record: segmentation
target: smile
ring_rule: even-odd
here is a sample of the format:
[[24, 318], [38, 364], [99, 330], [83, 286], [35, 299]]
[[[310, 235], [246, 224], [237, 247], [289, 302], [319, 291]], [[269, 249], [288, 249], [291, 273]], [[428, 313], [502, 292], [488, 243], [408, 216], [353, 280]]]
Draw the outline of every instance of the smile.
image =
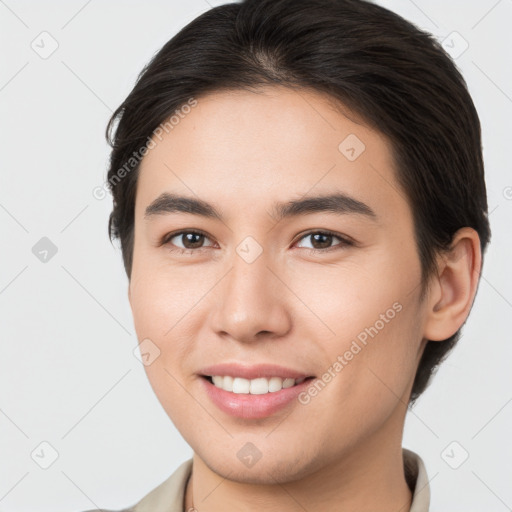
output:
[[215, 376], [205, 376], [215, 387], [236, 394], [245, 394], [260, 395], [278, 392], [284, 389], [290, 388], [305, 381], [306, 377], [298, 378], [299, 379], [277, 377], [248, 379], [239, 377], [213, 375]]
[[205, 394], [215, 406], [228, 415], [248, 420], [262, 419], [273, 415], [285, 408], [295, 406], [299, 403], [296, 397], [307, 388], [314, 377], [301, 377], [296, 379], [276, 377], [247, 379], [239, 377], [225, 376], [214, 376], [202, 375], [201, 380]]

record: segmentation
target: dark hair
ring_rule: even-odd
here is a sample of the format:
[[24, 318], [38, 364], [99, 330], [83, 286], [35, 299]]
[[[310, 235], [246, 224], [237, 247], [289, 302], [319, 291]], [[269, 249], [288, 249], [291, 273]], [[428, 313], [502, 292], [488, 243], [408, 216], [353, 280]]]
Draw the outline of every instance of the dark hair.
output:
[[[108, 180], [113, 197], [113, 209], [109, 221], [109, 237], [120, 238], [126, 274], [131, 277], [134, 234], [134, 210], [140, 158], [132, 158], [148, 141], [154, 130], [190, 100], [216, 91], [239, 89], [252, 90], [264, 85], [279, 85], [299, 89], [310, 89], [325, 93], [339, 105], [357, 114], [363, 122], [386, 136], [391, 143], [398, 181], [412, 209], [417, 247], [422, 270], [422, 298], [428, 286], [428, 280], [437, 271], [435, 255], [448, 249], [454, 234], [459, 228], [470, 226], [478, 232], [483, 256], [490, 237], [479, 118], [463, 77], [437, 40], [391, 11], [363, 0], [247, 0], [213, 8], [192, 21], [162, 47], [141, 72], [132, 91], [114, 113], [107, 127], [107, 139], [112, 147]], [[428, 341], [418, 367], [410, 399], [411, 405], [423, 391], [435, 370], [461, 336], [459, 331], [443, 342]]]

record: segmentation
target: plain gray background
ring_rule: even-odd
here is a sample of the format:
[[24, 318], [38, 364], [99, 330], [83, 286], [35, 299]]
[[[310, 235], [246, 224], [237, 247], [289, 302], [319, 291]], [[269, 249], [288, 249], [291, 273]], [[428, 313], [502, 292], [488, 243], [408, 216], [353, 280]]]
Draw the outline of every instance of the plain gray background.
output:
[[[0, 360], [0, 511], [74, 511], [99, 507], [117, 509], [133, 504], [172, 473], [192, 453], [161, 408], [134, 353], [137, 346], [127, 295], [127, 282], [119, 249], [109, 243], [106, 226], [112, 204], [110, 196], [97, 200], [92, 191], [105, 182], [108, 153], [104, 132], [109, 116], [130, 91], [142, 66], [183, 26], [208, 8], [223, 3], [210, 0], [125, 2], [0, 0], [0, 81], [1, 157], [0, 222], [3, 249], [0, 270], [1, 355]], [[494, 237], [488, 250], [477, 299], [458, 346], [441, 368], [434, 381], [407, 418], [403, 445], [419, 453], [425, 461], [432, 491], [431, 511], [512, 511], [512, 394], [510, 373], [512, 298], [510, 222], [512, 215], [512, 180], [510, 157], [512, 102], [511, 38], [512, 0], [453, 1], [385, 0], [379, 2], [444, 41], [466, 79], [482, 121], [490, 219]]]

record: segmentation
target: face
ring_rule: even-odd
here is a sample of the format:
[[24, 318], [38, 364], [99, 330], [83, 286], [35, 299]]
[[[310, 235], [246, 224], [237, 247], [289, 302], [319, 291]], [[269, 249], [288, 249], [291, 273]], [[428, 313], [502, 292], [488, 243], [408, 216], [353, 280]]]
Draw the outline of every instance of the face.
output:
[[[197, 105], [167, 132], [163, 132], [141, 162], [135, 209], [135, 240], [129, 297], [138, 339], [151, 349], [145, 369], [158, 399], [181, 434], [205, 464], [219, 474], [247, 482], [287, 482], [354, 455], [361, 448], [401, 434], [407, 401], [423, 345], [424, 308], [419, 299], [421, 268], [414, 239], [411, 209], [395, 178], [390, 145], [382, 135], [342, 114], [320, 93], [269, 87], [257, 92], [219, 92], [197, 99]], [[165, 200], [164, 193], [200, 202]], [[215, 379], [221, 390], [206, 377], [215, 375], [228, 377]]]

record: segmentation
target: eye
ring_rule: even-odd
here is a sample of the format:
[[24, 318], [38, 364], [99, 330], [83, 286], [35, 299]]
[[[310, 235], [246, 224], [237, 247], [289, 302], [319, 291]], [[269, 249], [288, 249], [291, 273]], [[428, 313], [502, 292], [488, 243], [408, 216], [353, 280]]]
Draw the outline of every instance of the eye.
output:
[[[301, 241], [309, 238], [312, 242], [312, 247], [305, 247], [305, 248], [314, 252], [322, 251], [323, 252], [340, 249], [347, 246], [353, 246], [354, 242], [345, 237], [330, 231], [312, 231], [302, 236]], [[337, 239], [341, 242], [332, 246], [333, 239]]]
[[[207, 247], [213, 246], [215, 244], [204, 245], [205, 240], [209, 240], [209, 237], [204, 233], [198, 230], [188, 230], [171, 233], [164, 236], [159, 245], [169, 245], [169, 250], [181, 253], [186, 253], [191, 254]], [[323, 230], [325, 231], [311, 231], [301, 236], [298, 243], [302, 240], [310, 239], [312, 242], [312, 247], [302, 247], [305, 249], [314, 252], [325, 252], [355, 245], [353, 241], [336, 233]], [[332, 245], [334, 239], [340, 240], [338, 244]]]
[[[181, 253], [194, 252], [205, 247], [203, 245], [205, 239], [208, 239], [207, 235], [197, 230], [188, 230], [172, 233], [166, 236], [161, 240], [161, 245], [171, 245], [170, 250], [177, 251]], [[172, 241], [176, 239], [176, 243]], [[179, 245], [180, 242], [182, 246]]]

